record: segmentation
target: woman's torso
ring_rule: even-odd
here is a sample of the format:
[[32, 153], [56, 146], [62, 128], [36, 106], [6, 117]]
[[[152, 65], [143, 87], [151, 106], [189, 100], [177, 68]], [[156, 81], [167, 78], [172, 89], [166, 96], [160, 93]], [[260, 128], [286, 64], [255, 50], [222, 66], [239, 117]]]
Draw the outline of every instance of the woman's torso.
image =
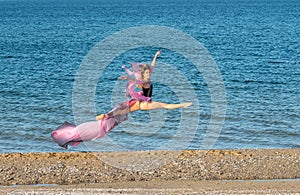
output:
[[142, 85], [143, 95], [143, 96], [147, 97], [151, 97], [152, 95], [153, 85], [150, 81], [150, 83], [146, 83]]

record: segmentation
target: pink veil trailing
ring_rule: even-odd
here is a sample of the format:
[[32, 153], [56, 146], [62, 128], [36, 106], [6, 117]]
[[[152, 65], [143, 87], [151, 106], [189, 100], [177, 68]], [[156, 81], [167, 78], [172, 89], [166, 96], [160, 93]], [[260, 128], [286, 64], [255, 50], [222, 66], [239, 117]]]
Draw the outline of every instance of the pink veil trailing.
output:
[[[68, 122], [65, 122], [56, 129], [57, 130], [52, 131], [51, 135], [55, 143], [62, 147], [67, 149], [69, 145], [73, 146], [77, 146], [81, 142], [94, 140], [95, 139], [104, 137], [108, 133], [115, 127], [124, 121], [128, 120], [129, 107], [130, 101], [126, 101], [116, 105], [107, 115], [109, 117], [96, 121], [92, 121], [83, 123], [77, 126]], [[113, 115], [117, 110], [120, 115]]]

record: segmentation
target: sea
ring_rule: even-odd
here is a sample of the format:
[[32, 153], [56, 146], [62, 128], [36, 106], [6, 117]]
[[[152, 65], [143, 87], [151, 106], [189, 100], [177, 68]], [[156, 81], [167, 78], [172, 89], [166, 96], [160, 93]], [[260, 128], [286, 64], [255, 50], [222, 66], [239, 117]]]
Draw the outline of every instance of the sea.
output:
[[[0, 153], [27, 152], [98, 151], [121, 151], [201, 149], [300, 148], [300, 1], [266, 0], [151, 0], [0, 0]], [[176, 104], [190, 101], [194, 104], [186, 109], [139, 111], [129, 114], [129, 119], [112, 130], [103, 138], [81, 144], [66, 150], [54, 143], [50, 133], [66, 121], [77, 124], [95, 120], [95, 115], [108, 112], [119, 102], [129, 100], [124, 95], [126, 81], [122, 81], [117, 78], [125, 73], [122, 64], [130, 68], [130, 62], [150, 63], [157, 50], [162, 50], [153, 73], [152, 81], [154, 86], [152, 101]], [[198, 63], [194, 60], [204, 58], [203, 53], [211, 60]], [[188, 37], [187, 41], [180, 36]]]

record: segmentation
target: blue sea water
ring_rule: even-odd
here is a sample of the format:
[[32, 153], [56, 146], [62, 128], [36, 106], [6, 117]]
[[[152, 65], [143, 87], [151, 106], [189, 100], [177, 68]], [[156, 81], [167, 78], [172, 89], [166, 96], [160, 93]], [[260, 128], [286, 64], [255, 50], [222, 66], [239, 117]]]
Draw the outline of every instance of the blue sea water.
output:
[[[234, 0], [193, 0], [183, 1], [177, 0], [153, 1], [131, 0], [124, 1], [120, 0], [0, 0], [0, 147], [0, 152], [27, 152], [62, 151], [62, 149], [52, 141], [50, 133], [66, 120], [75, 123], [73, 102], [74, 82], [80, 66], [92, 48], [108, 36], [128, 28], [149, 25], [158, 25], [177, 29], [193, 37], [207, 49], [218, 66], [223, 79], [226, 93], [226, 112], [224, 124], [213, 148], [228, 149], [251, 148], [294, 148], [300, 146], [300, 1]], [[195, 149], [206, 149], [201, 147], [211, 116], [211, 98], [207, 83], [199, 71], [195, 70], [189, 60], [169, 49], [150, 46], [128, 51], [117, 57], [107, 66], [103, 74], [99, 79], [95, 95], [95, 111], [86, 112], [87, 119], [92, 119], [92, 112], [101, 113], [109, 111], [114, 105], [111, 100], [112, 90], [117, 83], [117, 77], [123, 74], [121, 65], [134, 61], [151, 62], [154, 53], [159, 49], [163, 51], [158, 61], [174, 66], [186, 77], [196, 93], [199, 101], [199, 107], [187, 109], [190, 124], [197, 128], [193, 136], [179, 131], [181, 109], [170, 111], [159, 110], [154, 112], [139, 111], [131, 115], [131, 119], [122, 126], [116, 128], [105, 138], [96, 140], [100, 147], [95, 150], [106, 151], [120, 150], [116, 147], [102, 144], [109, 138], [126, 150], [146, 150], [157, 149], [178, 134], [183, 137], [194, 136], [186, 148]], [[179, 99], [171, 88], [175, 86], [180, 88], [181, 83], [176, 83], [176, 78], [172, 87], [153, 81], [155, 85], [153, 98], [157, 101], [178, 103]], [[148, 124], [152, 114], [157, 115], [165, 113], [163, 122], [157, 120]], [[83, 144], [69, 151], [85, 151], [91, 149]], [[195, 109], [200, 110], [200, 117], [195, 113]], [[155, 71], [160, 71], [164, 67], [158, 66]], [[122, 98], [123, 90], [118, 94]]]

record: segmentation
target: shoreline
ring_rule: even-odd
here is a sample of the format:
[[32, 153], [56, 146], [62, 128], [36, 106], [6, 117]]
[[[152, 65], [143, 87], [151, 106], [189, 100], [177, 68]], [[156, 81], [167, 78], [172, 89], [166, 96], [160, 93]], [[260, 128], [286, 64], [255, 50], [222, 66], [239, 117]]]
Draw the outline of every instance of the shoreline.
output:
[[245, 180], [233, 181], [235, 180], [227, 181], [222, 180], [198, 181], [191, 180], [177, 181], [162, 181], [148, 181], [147, 182], [139, 181], [107, 183], [91, 184], [63, 185], [51, 186], [12, 186], [0, 187], [0, 193], [7, 194], [85, 194], [138, 194], [300, 194], [300, 181], [291, 180], [287, 181], [274, 181], [270, 180], [266, 181], [257, 181]]
[[[300, 192], [300, 148], [293, 148], [291, 149], [252, 149], [230, 150], [194, 150], [172, 151], [147, 151], [125, 152], [70, 152], [10, 153], [0, 154], [0, 192], [9, 192], [21, 190], [62, 190], [75, 189], [80, 185], [82, 190], [92, 189], [92, 191], [103, 189], [103, 193], [106, 193], [105, 189], [113, 189], [129, 193], [133, 193], [138, 189], [147, 191], [148, 188], [155, 189], [159, 191], [165, 188], [172, 190], [169, 192], [185, 192], [189, 186], [194, 190], [198, 191], [215, 190], [235, 190], [237, 186], [240, 190], [271, 189], [275, 189], [293, 192]], [[204, 186], [210, 186], [210, 189]]]

